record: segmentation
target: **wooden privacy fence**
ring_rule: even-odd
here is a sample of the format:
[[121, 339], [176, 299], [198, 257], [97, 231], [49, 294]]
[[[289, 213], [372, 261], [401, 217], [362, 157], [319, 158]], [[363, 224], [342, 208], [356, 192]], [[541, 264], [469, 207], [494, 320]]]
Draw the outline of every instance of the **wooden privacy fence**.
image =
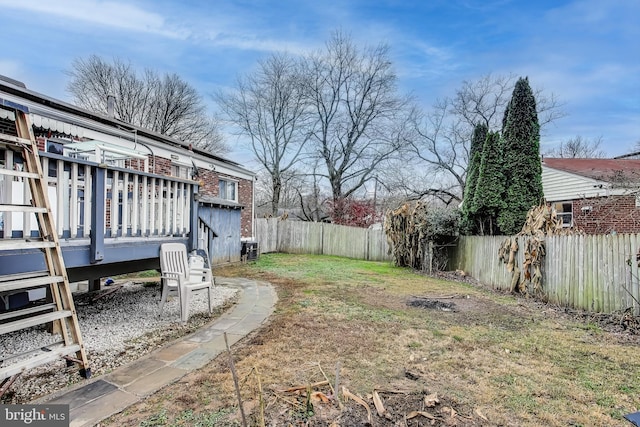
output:
[[256, 235], [260, 253], [276, 252], [310, 254], [319, 254], [341, 256], [358, 259], [377, 261], [390, 261], [391, 257], [388, 253], [388, 245], [384, 231], [322, 223], [295, 221], [282, 221], [278, 218], [256, 219]]
[[[546, 253], [542, 265], [542, 287], [543, 297], [556, 304], [594, 312], [610, 313], [631, 308], [635, 315], [640, 315], [640, 273], [636, 260], [636, 255], [640, 246], [640, 234], [618, 234], [614, 235], [576, 235], [547, 237], [545, 241]], [[277, 218], [256, 219], [256, 235], [261, 253], [277, 252], [334, 255], [366, 260], [391, 261], [384, 230], [373, 230], [329, 224], [295, 221], [282, 221]], [[498, 251], [507, 236], [461, 236], [457, 247], [450, 251], [449, 269], [462, 270], [482, 283], [500, 290], [510, 290], [512, 275], [498, 258]], [[519, 247], [515, 264], [523, 272], [525, 236], [518, 237]]]
[[[547, 237], [545, 241], [546, 253], [542, 265], [542, 287], [544, 295], [550, 302], [565, 306], [596, 312], [610, 313], [632, 308], [635, 315], [640, 314], [640, 271], [636, 261], [640, 240], [640, 234], [618, 234], [616, 235], [576, 235]], [[510, 290], [511, 274], [498, 258], [498, 250], [506, 236], [465, 236], [460, 238], [458, 247], [452, 253], [449, 268], [462, 270], [482, 283], [489, 285], [497, 289]], [[520, 248], [517, 254], [517, 265], [523, 272], [524, 244], [526, 236], [517, 238]]]

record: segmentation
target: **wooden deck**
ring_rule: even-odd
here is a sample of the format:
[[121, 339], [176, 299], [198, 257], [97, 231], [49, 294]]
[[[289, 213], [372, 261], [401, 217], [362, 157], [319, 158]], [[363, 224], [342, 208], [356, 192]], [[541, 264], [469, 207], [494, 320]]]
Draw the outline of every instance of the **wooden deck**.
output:
[[[148, 173], [134, 168], [136, 163], [104, 164], [47, 153], [40, 153], [43, 169], [48, 181], [48, 194], [70, 281], [90, 280], [113, 275], [159, 267], [158, 256], [160, 244], [169, 241], [184, 242], [189, 247], [197, 247], [197, 204], [192, 196], [199, 191], [195, 181]], [[19, 245], [26, 240], [40, 238], [34, 213], [18, 213], [7, 210], [0, 212], [0, 276], [39, 270], [44, 266], [42, 252], [33, 249], [25, 250]], [[0, 172], [0, 204], [29, 204], [31, 199], [25, 178], [8, 177]], [[0, 148], [5, 159], [1, 169], [23, 170], [22, 160], [10, 150]]]

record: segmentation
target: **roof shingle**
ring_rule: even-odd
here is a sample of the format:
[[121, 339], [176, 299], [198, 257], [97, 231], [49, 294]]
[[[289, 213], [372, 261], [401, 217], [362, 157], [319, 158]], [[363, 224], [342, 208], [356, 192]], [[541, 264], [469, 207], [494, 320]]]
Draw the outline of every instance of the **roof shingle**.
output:
[[543, 158], [543, 165], [550, 168], [567, 172], [602, 181], [614, 183], [633, 182], [640, 182], [640, 159], [612, 159], [578, 158]]

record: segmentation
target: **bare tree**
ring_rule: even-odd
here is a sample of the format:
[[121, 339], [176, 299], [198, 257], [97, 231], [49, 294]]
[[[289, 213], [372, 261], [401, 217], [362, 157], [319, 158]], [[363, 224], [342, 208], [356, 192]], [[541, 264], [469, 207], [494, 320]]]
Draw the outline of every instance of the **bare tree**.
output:
[[350, 38], [341, 32], [335, 32], [326, 45], [326, 49], [311, 55], [306, 59], [307, 92], [315, 120], [313, 136], [312, 154], [321, 159], [326, 167], [324, 174], [331, 188], [334, 207], [338, 207], [334, 213], [334, 220], [341, 221], [340, 202], [361, 188], [373, 175], [374, 171], [387, 161], [400, 149], [404, 127], [402, 114], [408, 102], [396, 95], [396, 77], [391, 66], [388, 47], [384, 45], [359, 50]]
[[[505, 109], [510, 99], [515, 81], [514, 75], [502, 76], [489, 74], [476, 81], [465, 81], [454, 97], [438, 100], [430, 110], [426, 112], [415, 109], [412, 115], [413, 136], [407, 142], [409, 154], [419, 172], [429, 185], [425, 186], [415, 180], [406, 190], [416, 198], [432, 196], [448, 204], [461, 202], [464, 190], [471, 138], [475, 124], [484, 123], [490, 131], [501, 131]], [[545, 97], [541, 90], [535, 91], [541, 127], [563, 116], [558, 100], [552, 95]], [[416, 177], [416, 169], [405, 168], [406, 173]], [[405, 178], [405, 185], [411, 180]]]
[[602, 137], [589, 140], [578, 135], [574, 138], [570, 139], [565, 142], [561, 142], [560, 145], [544, 153], [544, 155], [548, 157], [565, 158], [602, 158], [606, 157], [606, 153], [600, 148], [602, 141]]
[[292, 57], [285, 54], [275, 54], [259, 62], [257, 70], [237, 80], [235, 91], [215, 94], [218, 104], [227, 117], [239, 130], [240, 134], [249, 138], [249, 145], [257, 159], [268, 173], [271, 184], [271, 213], [277, 215], [285, 176], [291, 171], [298, 161], [312, 130], [309, 120], [309, 115], [303, 91], [303, 75], [300, 71], [300, 63]]
[[[299, 207], [299, 196], [298, 194], [299, 188], [304, 188], [308, 185], [303, 174], [299, 171], [295, 169], [291, 169], [281, 174], [282, 187], [280, 194], [279, 207], [278, 212], [274, 215], [280, 215], [284, 212], [296, 211]], [[270, 173], [262, 167], [257, 174], [255, 199], [256, 211], [256, 215], [262, 217], [274, 216], [272, 209], [273, 187]]]
[[[439, 104], [451, 104], [447, 109], [447, 113], [457, 117], [459, 121], [465, 125], [473, 125], [481, 123], [487, 126], [488, 130], [500, 130], [504, 109], [511, 96], [514, 84], [514, 75], [504, 76], [488, 74], [475, 81], [464, 81], [461, 87], [457, 90], [454, 99], [442, 101]], [[441, 107], [436, 103], [436, 108]]]
[[327, 201], [331, 198], [323, 191], [321, 181], [321, 175], [317, 172], [320, 165], [320, 159], [314, 159], [309, 165], [308, 173], [299, 175], [302, 179], [296, 182], [294, 189], [297, 194], [300, 211], [297, 217], [303, 221], [320, 222], [326, 221], [330, 219], [327, 205]]
[[111, 94], [115, 98], [114, 111], [115, 117], [123, 121], [191, 144], [202, 149], [224, 155], [230, 150], [224, 143], [217, 121], [208, 114], [202, 99], [195, 89], [176, 74], [166, 74], [161, 76], [148, 68], [139, 74], [130, 63], [116, 58], [110, 63], [93, 54], [85, 59], [77, 59], [73, 61], [71, 70], [67, 72], [71, 79], [67, 87], [68, 92], [72, 95], [74, 103], [86, 109], [108, 115], [108, 98]]

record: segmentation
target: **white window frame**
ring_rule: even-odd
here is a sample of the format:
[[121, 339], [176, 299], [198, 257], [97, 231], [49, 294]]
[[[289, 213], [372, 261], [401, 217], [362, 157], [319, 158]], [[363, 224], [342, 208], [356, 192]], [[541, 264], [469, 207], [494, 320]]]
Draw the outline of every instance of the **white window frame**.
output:
[[171, 167], [171, 176], [173, 177], [185, 179], [190, 179], [191, 177], [191, 167], [188, 166], [183, 164], [172, 162]]
[[[220, 199], [229, 200], [234, 202], [238, 202], [238, 181], [226, 178], [219, 178], [218, 189]], [[234, 191], [233, 194], [234, 197], [229, 197], [229, 184], [233, 184]], [[225, 193], [227, 194], [222, 194], [221, 189], [221, 183], [225, 182]]]
[[[554, 208], [556, 211], [557, 218], [560, 219], [563, 228], [568, 228], [572, 227], [574, 222], [573, 219], [573, 200], [567, 201], [554, 202]], [[565, 205], [571, 205], [571, 211], [566, 212], [564, 211]]]

